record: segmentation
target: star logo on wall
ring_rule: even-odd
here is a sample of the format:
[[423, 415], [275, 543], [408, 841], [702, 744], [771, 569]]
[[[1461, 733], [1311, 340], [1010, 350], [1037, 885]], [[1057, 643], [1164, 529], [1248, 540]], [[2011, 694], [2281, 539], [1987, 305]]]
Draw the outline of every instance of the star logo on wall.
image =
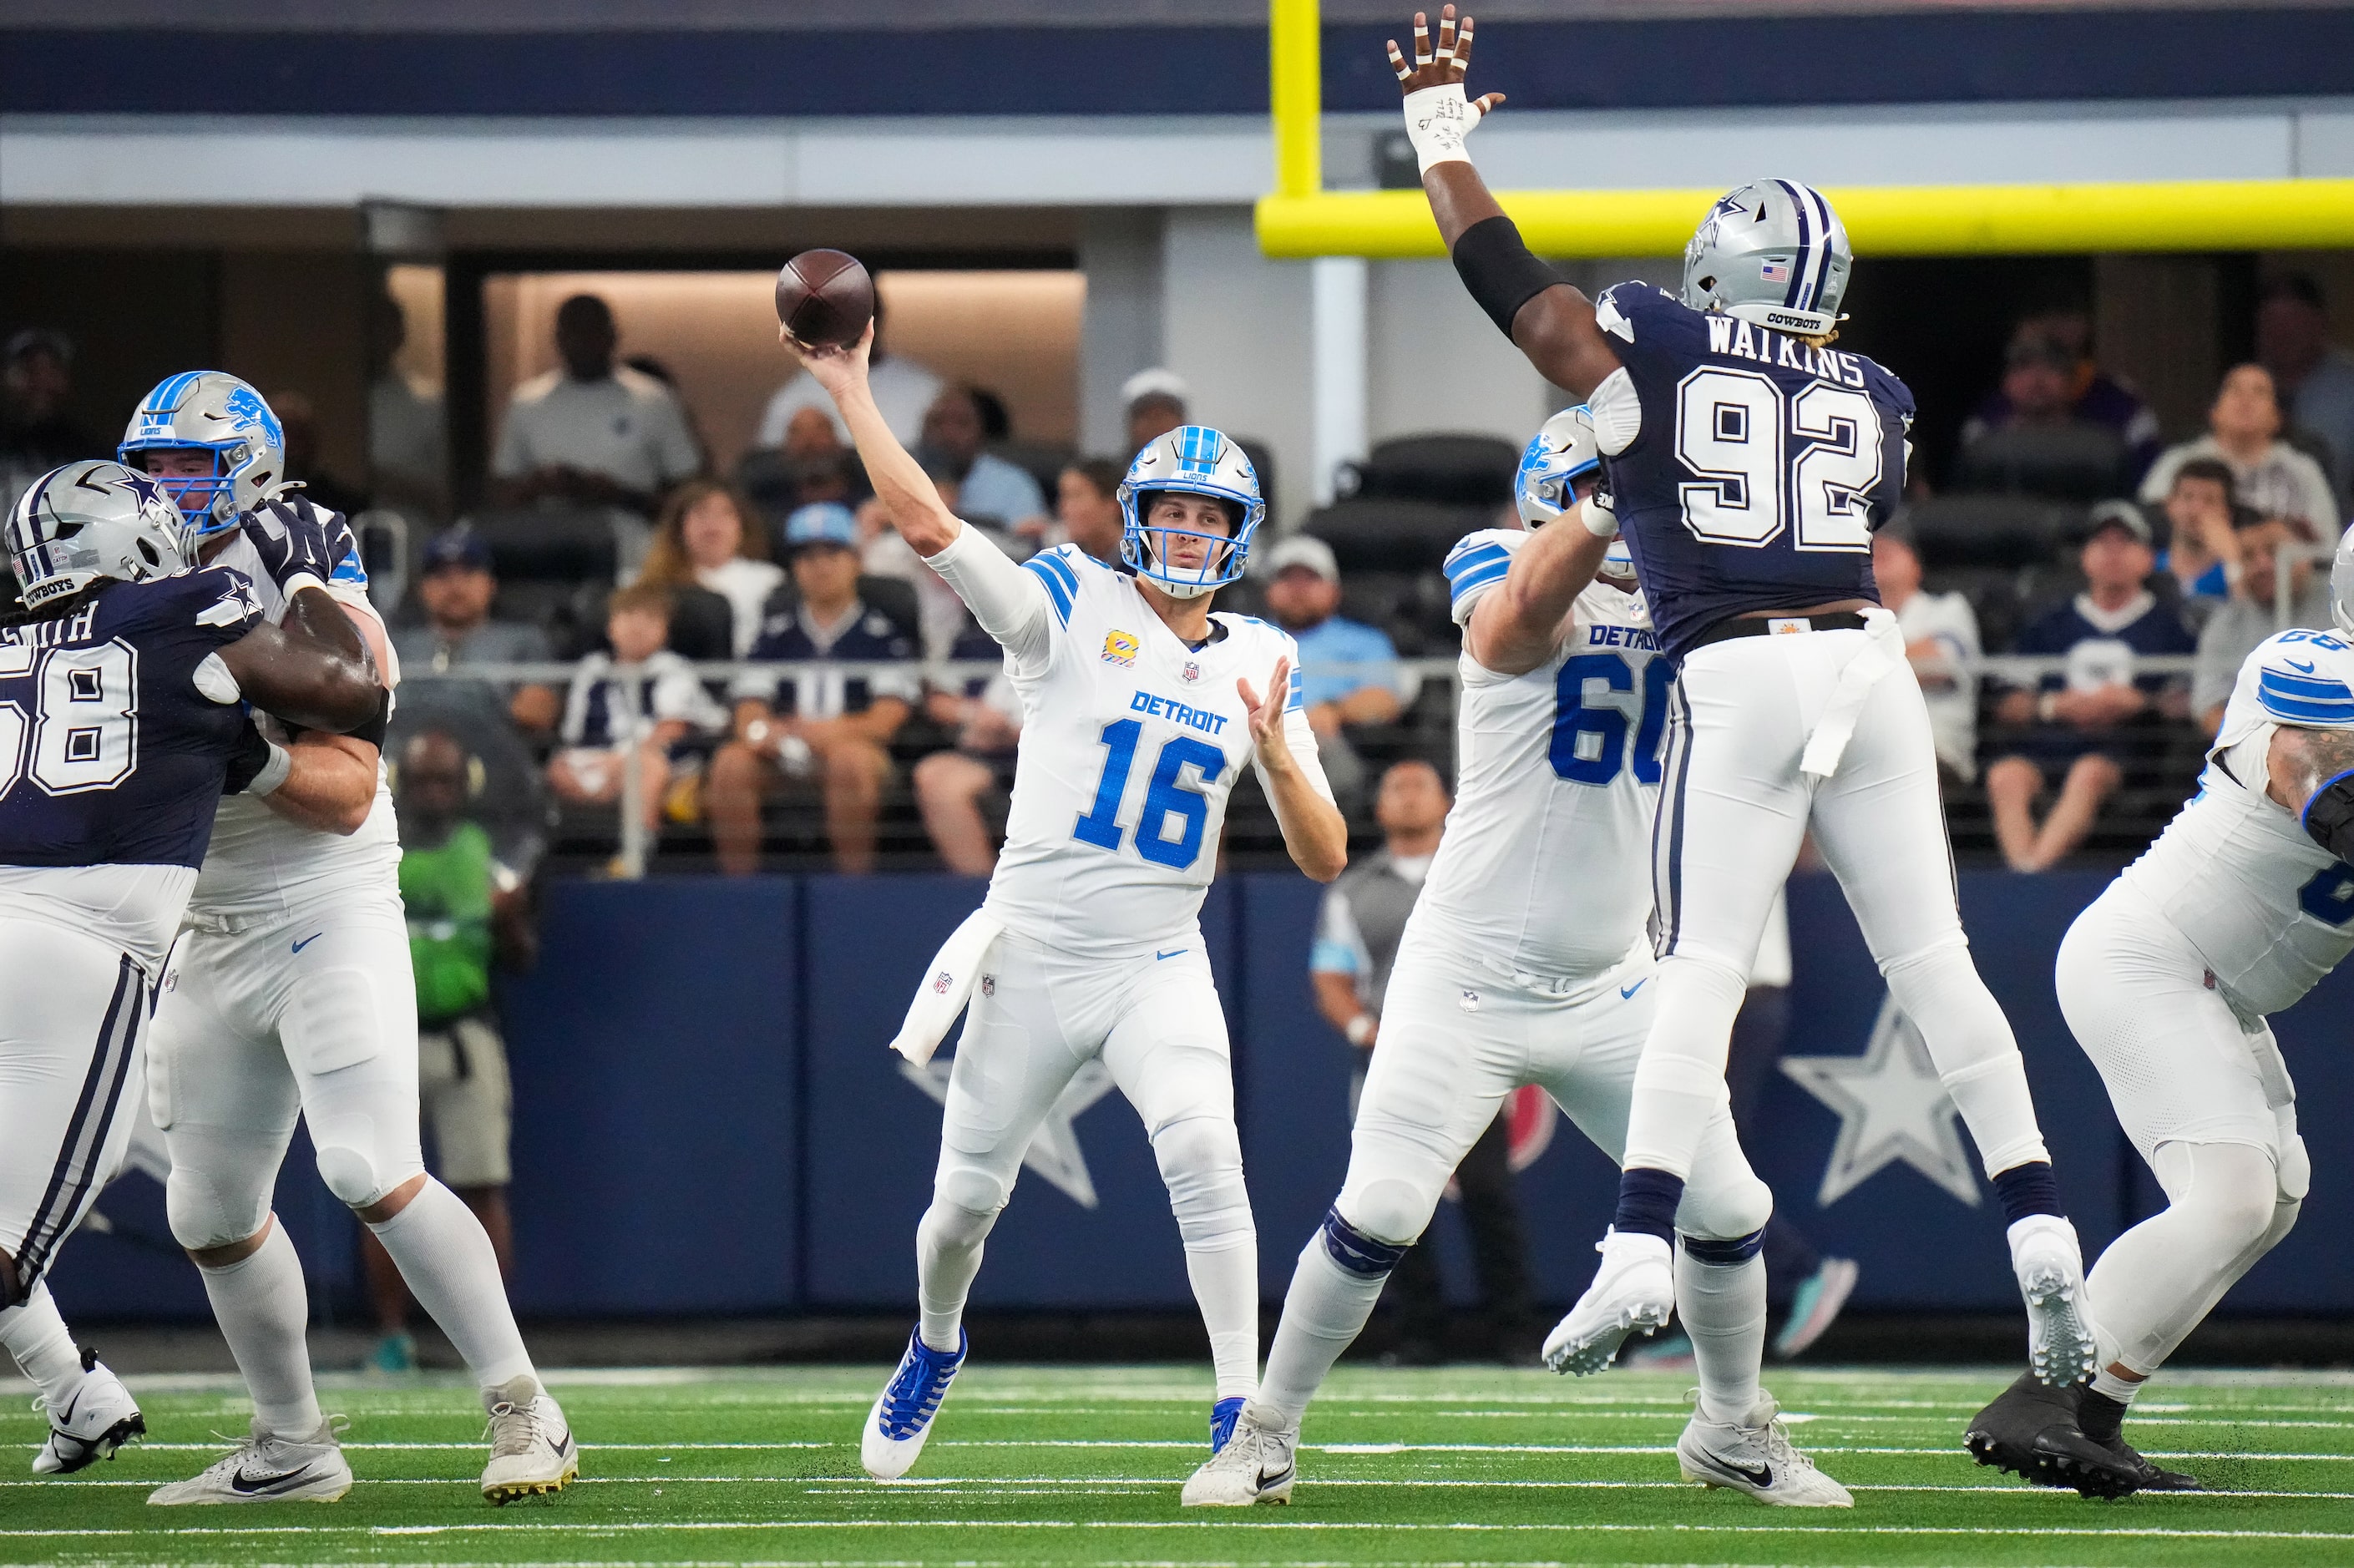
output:
[[[1084, 1062], [1045, 1116], [1024, 1155], [1023, 1163], [1085, 1210], [1097, 1208], [1098, 1201], [1073, 1122], [1116, 1086], [1109, 1070], [1099, 1059]], [[953, 1058], [937, 1058], [922, 1065], [902, 1060], [899, 1068], [902, 1075], [939, 1104], [946, 1105]]]
[[1973, 1160], [1956, 1126], [1957, 1110], [1945, 1090], [1920, 1033], [1890, 996], [1884, 999], [1865, 1052], [1860, 1056], [1788, 1057], [1780, 1064], [1783, 1071], [1840, 1117], [1841, 1126], [1819, 1192], [1819, 1204], [1829, 1206], [1893, 1161], [1908, 1164], [1960, 1201], [1976, 1207], [1981, 1201]]

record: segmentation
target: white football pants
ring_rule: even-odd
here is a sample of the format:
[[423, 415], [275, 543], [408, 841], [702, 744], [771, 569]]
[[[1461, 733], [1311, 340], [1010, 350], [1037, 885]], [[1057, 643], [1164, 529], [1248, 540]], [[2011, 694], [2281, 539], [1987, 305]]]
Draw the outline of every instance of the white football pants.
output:
[[1242, 1173], [1228, 1035], [1208, 961], [1197, 935], [1163, 959], [1148, 952], [1122, 962], [1074, 959], [1044, 949], [1007, 931], [986, 957], [951, 1067], [933, 1199], [918, 1231], [918, 1275], [926, 1341], [950, 1350], [986, 1235], [1011, 1196], [1023, 1160], [1044, 1118], [1083, 1065], [1098, 1058], [1146, 1127], [1183, 1242], [1191, 1281], [1210, 1333], [1221, 1395], [1250, 1393], [1256, 1378], [1257, 1304], [1256, 1233]]
[[2157, 1370], [2237, 1280], [2290, 1231], [2309, 1185], [2310, 1165], [2296, 1123], [2294, 1086], [2267, 1022], [2241, 1019], [2208, 982], [2204, 960], [2151, 901], [2119, 880], [2073, 923], [2058, 954], [2055, 980], [2063, 1017], [2104, 1080], [2121, 1124], [2167, 1193], [2169, 1207], [2119, 1236], [2102, 1255], [2090, 1277], [2104, 1358], [2144, 1376]]
[[298, 1116], [307, 1121], [321, 1176], [340, 1201], [355, 1208], [373, 1204], [421, 1171], [416, 1004], [405, 916], [396, 894], [344, 894], [280, 915], [195, 924], [175, 948], [154, 1018], [149, 1081], [151, 1109], [168, 1148], [167, 1210], [174, 1235], [185, 1248], [202, 1250], [241, 1242], [260, 1231], [270, 1211], [277, 1174]]
[[150, 991], [148, 978], [130, 955], [98, 939], [46, 921], [0, 916], [0, 1246], [16, 1261], [15, 1281], [0, 1285], [0, 1306], [20, 1298], [41, 1278], [58, 1246], [74, 1231], [122, 1160], [131, 1130], [130, 1101], [138, 1094]]
[[1653, 843], [1660, 961], [1656, 1022], [1636, 1075], [1624, 1164], [1690, 1177], [1700, 1139], [1728, 1098], [1723, 1078], [1729, 1037], [1768, 912], [1810, 825], [1896, 1002], [1916, 1024], [1990, 1174], [2047, 1157], [2009, 1024], [1971, 963], [1961, 925], [1927, 713], [1912, 670], [1900, 659], [1862, 694], [1849, 741], [1829, 778], [1803, 773], [1801, 754], [1840, 694], [1842, 674], [1874, 646], [1870, 631], [1843, 630], [1735, 639], [1701, 647], [1685, 657], [1679, 676]]

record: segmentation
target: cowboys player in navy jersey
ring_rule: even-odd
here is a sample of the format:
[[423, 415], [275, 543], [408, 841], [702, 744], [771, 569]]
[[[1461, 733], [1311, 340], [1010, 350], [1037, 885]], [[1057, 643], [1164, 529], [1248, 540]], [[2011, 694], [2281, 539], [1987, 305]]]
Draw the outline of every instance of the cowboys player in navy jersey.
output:
[[[282, 627], [266, 622], [249, 578], [228, 568], [186, 573], [193, 551], [186, 523], [158, 483], [111, 462], [83, 461], [51, 471], [27, 489], [6, 523], [5, 540], [24, 606], [0, 630], [0, 1338], [35, 1384], [52, 1427], [33, 1465], [43, 1475], [78, 1471], [145, 1429], [134, 1402], [108, 1368], [75, 1347], [47, 1287], [45, 1272], [122, 1159], [141, 1081], [144, 1020], [225, 791], [266, 794], [284, 782], [289, 760], [247, 721], [245, 704], [323, 731], [345, 732], [376, 716], [380, 692], [368, 653], [332, 604], [305, 606]], [[290, 547], [324, 547], [315, 536]]]
[[1900, 381], [1869, 359], [1831, 347], [1852, 257], [1841, 225], [1822, 196], [1795, 180], [1762, 180], [1733, 191], [1710, 208], [1687, 249], [1681, 297], [1636, 282], [1588, 300], [1530, 252], [1465, 155], [1464, 137], [1502, 98], [1464, 95], [1473, 25], [1447, 7], [1433, 48], [1425, 17], [1416, 16], [1413, 62], [1388, 45], [1431, 209], [1468, 290], [1540, 372], [1591, 405], [1616, 509], [1587, 525], [1627, 534], [1663, 650], [1680, 666], [1670, 745], [1653, 847], [1659, 966], [1656, 1020], [1636, 1075], [1618, 1206], [1595, 1283], [1555, 1332], [1563, 1371], [1601, 1371], [1633, 1329], [1663, 1325], [1673, 1308], [1671, 1223], [1702, 1131], [1728, 1098], [1723, 1075], [1729, 1033], [1771, 902], [1811, 826], [1897, 1002], [1917, 1025], [2004, 1203], [2037, 1375], [2062, 1385], [2091, 1372], [2095, 1345], [2077, 1238], [2064, 1216], [2010, 1027], [1973, 967], [1958, 919], [1927, 715], [1892, 615], [1881, 607], [1871, 569], [1872, 534], [1901, 495], [1913, 399]]

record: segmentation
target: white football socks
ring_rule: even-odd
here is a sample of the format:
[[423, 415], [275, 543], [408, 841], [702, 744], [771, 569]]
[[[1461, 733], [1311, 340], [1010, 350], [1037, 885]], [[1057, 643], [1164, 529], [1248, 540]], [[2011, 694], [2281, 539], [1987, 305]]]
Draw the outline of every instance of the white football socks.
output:
[[26, 1301], [0, 1312], [0, 1340], [53, 1410], [69, 1402], [84, 1375], [78, 1349], [56, 1306], [44, 1278], [37, 1280]]
[[1729, 1099], [1725, 1070], [1732, 1026], [1747, 992], [1744, 976], [1715, 962], [1686, 956], [1672, 956], [1660, 962], [1653, 984], [1659, 994], [1653, 1025], [1637, 1065], [1621, 1170], [1646, 1168], [1689, 1179], [1699, 1143], [1712, 1120]]
[[1705, 1421], [1736, 1424], [1745, 1421], [1759, 1402], [1761, 1368], [1767, 1318], [1766, 1275], [1762, 1255], [1731, 1265], [1702, 1264], [1680, 1245], [1673, 1266], [1677, 1311], [1692, 1346], [1700, 1385], [1699, 1412]]
[[500, 1388], [517, 1376], [534, 1373], [501, 1278], [493, 1246], [476, 1215], [450, 1189], [429, 1175], [415, 1197], [393, 1218], [369, 1226], [394, 1261], [411, 1293], [452, 1342], [482, 1389]]
[[256, 1416], [264, 1430], [277, 1436], [307, 1440], [315, 1435], [323, 1423], [307, 1352], [307, 1290], [299, 1257], [274, 1213], [268, 1221], [266, 1239], [250, 1255], [223, 1267], [198, 1266], [214, 1315], [252, 1397]]
[[1302, 1249], [1267, 1358], [1256, 1404], [1275, 1414], [1283, 1426], [1297, 1424], [1336, 1361], [1361, 1333], [1379, 1299], [1388, 1277], [1368, 1277], [1343, 1268], [1330, 1254], [1320, 1227]]
[[935, 1351], [955, 1353], [961, 1341], [961, 1316], [981, 1260], [984, 1241], [994, 1222], [996, 1212], [981, 1213], [935, 1198], [919, 1223], [917, 1240], [919, 1307], [918, 1334], [925, 1345]]
[[2100, 1329], [2103, 1371], [2094, 1385], [2113, 1399], [2128, 1400], [2134, 1384], [2105, 1372], [2112, 1361], [2146, 1376], [2158, 1369], [2236, 1281], [2288, 1233], [2301, 1205], [2280, 1195], [2274, 1162], [2266, 1151], [2246, 1144], [2161, 1144], [2155, 1165], [2170, 1206], [2116, 1237], [2094, 1266], [2087, 1283]]
[[1209, 1337], [1215, 1379], [1215, 1397], [1249, 1396], [1257, 1389], [1258, 1301], [1256, 1239], [1253, 1235], [1238, 1245], [1214, 1248], [1186, 1246], [1187, 1273]]
[[1185, 1250], [1189, 1277], [1211, 1341], [1218, 1398], [1251, 1395], [1257, 1384], [1258, 1301], [1256, 1229], [1244, 1181], [1238, 1136], [1231, 1114], [1186, 1116], [1156, 1128], [1151, 1144]]

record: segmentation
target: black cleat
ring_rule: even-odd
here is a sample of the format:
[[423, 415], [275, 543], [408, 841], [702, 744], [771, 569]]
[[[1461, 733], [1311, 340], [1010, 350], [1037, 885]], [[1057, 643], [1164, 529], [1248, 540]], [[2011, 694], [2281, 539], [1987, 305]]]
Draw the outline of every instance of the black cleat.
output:
[[2100, 1444], [2135, 1471], [2138, 1478], [2138, 1489], [2158, 1491], [2196, 1491], [2204, 1489], [2202, 1483], [2193, 1476], [2166, 1469], [2151, 1462], [2126, 1441], [2121, 1434]]
[[2032, 1372], [2025, 1373], [1972, 1420], [1965, 1437], [1966, 1446], [1978, 1463], [2011, 1472], [2036, 1485], [2076, 1489], [2084, 1498], [2116, 1499], [2157, 1483], [2146, 1478], [2166, 1475], [2118, 1441], [2122, 1454], [2084, 1435], [2077, 1423], [2078, 1387], [2055, 1389], [2041, 1383]]

